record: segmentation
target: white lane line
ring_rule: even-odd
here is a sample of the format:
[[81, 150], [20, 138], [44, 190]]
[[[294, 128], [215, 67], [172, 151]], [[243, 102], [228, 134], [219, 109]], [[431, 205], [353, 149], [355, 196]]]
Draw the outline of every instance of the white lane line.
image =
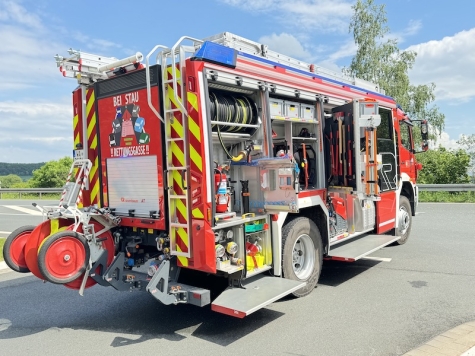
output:
[[23, 213], [0, 213], [0, 215], [5, 216], [25, 216], [25, 214]]
[[370, 256], [366, 256], [361, 259], [368, 260], [384, 262], [391, 262], [392, 258], [376, 257]]
[[4, 205], [4, 207], [14, 210], [18, 211], [31, 215], [41, 216], [43, 214], [39, 211], [21, 207], [20, 206], [8, 205]]

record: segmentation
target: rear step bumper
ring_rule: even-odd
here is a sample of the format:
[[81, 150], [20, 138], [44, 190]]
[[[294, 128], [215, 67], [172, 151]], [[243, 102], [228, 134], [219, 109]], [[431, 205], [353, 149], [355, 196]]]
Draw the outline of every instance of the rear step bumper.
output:
[[305, 286], [306, 282], [291, 280], [277, 277], [258, 275], [247, 280], [243, 281], [242, 288], [236, 287], [229, 287], [212, 302], [211, 309], [214, 311], [229, 315], [238, 318], [242, 318], [295, 291]]
[[364, 235], [358, 238], [336, 246], [335, 248], [331, 249], [326, 259], [331, 260], [335, 260], [353, 262], [366, 256], [400, 239], [400, 236], [380, 235]]

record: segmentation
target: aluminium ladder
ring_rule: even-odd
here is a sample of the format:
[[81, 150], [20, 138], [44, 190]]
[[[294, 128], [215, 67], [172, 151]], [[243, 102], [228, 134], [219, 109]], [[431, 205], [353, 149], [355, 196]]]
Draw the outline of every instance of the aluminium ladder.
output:
[[[181, 38], [171, 49], [158, 44], [146, 57], [147, 92], [148, 104], [157, 117], [164, 123], [165, 129], [166, 169], [166, 190], [168, 190], [170, 240], [170, 254], [187, 258], [191, 257], [191, 232], [192, 214], [191, 203], [190, 174], [190, 146], [188, 138], [188, 113], [186, 107], [185, 84], [183, 80], [186, 68], [186, 53], [195, 53], [195, 46], [185, 46], [181, 43], [187, 39], [196, 42], [200, 40], [185, 36]], [[161, 89], [164, 107], [164, 117], [162, 118], [151, 102], [150, 74], [149, 57], [160, 48], [162, 50], [156, 55], [157, 63], [161, 65], [162, 83]], [[186, 233], [188, 244], [185, 250], [176, 242], [180, 237], [180, 233]], [[178, 151], [183, 158], [182, 163], [174, 153]], [[181, 126], [175, 116], [178, 112], [181, 117]]]

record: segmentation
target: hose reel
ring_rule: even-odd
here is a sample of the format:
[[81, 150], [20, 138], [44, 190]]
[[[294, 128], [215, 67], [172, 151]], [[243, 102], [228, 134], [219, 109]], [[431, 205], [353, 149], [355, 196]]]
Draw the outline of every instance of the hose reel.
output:
[[[251, 99], [242, 95], [235, 96], [216, 91], [209, 91], [210, 103], [211, 121], [229, 123], [251, 125], [257, 125], [258, 121], [258, 113], [256, 103]], [[235, 162], [240, 161], [249, 156], [252, 144], [249, 148], [240, 152], [236, 157], [232, 155], [225, 146], [223, 141], [222, 132], [241, 134], [246, 133], [252, 136], [257, 129], [252, 127], [212, 124], [212, 131], [217, 133], [221, 145], [228, 158]]]
[[[209, 95], [211, 105], [210, 109], [211, 113], [211, 120], [220, 122], [240, 124], [256, 125], [258, 121], [257, 106], [253, 100], [243, 95], [236, 95], [236, 96], [216, 91], [210, 91]], [[256, 129], [247, 127], [238, 126], [218, 125], [214, 124], [211, 131], [219, 132], [248, 133], [252, 135]]]

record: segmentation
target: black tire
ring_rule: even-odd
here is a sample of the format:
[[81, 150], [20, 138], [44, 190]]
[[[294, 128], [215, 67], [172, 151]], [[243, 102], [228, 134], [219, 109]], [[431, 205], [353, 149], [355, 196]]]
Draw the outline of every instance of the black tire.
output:
[[3, 254], [4, 260], [8, 267], [13, 270], [20, 273], [29, 273], [30, 271], [26, 265], [22, 266], [12, 257], [11, 252], [12, 244], [14, 244], [16, 239], [20, 237], [26, 233], [30, 233], [37, 227], [33, 225], [25, 225], [13, 231], [7, 238], [3, 247]]
[[[323, 260], [323, 252], [321, 235], [317, 226], [312, 220], [304, 217], [300, 217], [293, 220], [284, 226], [282, 233], [282, 243], [283, 247], [282, 264], [283, 277], [289, 279], [308, 282], [305, 286], [291, 294], [296, 297], [304, 297], [312, 292], [316, 286], [321, 272]], [[313, 253], [313, 258], [305, 258], [301, 259], [301, 253], [309, 253], [310, 249]], [[294, 261], [294, 255], [300, 261]], [[299, 265], [303, 261], [303, 266]]]
[[398, 223], [398, 227], [395, 234], [402, 237], [394, 243], [398, 245], [402, 245], [406, 243], [410, 235], [411, 230], [412, 226], [412, 211], [410, 203], [407, 197], [403, 196], [400, 196], [399, 203], [399, 207], [397, 215]]
[[[90, 250], [85, 237], [75, 232], [66, 230], [54, 234], [47, 238], [40, 248], [38, 254], [38, 266], [40, 271], [47, 281], [57, 284], [64, 284], [72, 282], [81, 276], [85, 271], [90, 258]], [[64, 243], [68, 241], [73, 244], [70, 246], [74, 248], [79, 248], [79, 251], [83, 256], [82, 260], [79, 255], [68, 255], [68, 259], [60, 254], [61, 251], [57, 250], [49, 251], [51, 248], [56, 249], [59, 243]], [[61, 258], [73, 268], [72, 269], [69, 274], [64, 270], [62, 275], [58, 272], [60, 268], [55, 268], [53, 262], [61, 262]], [[75, 263], [79, 266], [77, 267], [72, 266], [70, 265]], [[59, 252], [58, 254], [54, 255], [55, 252]], [[71, 264], [68, 263], [72, 259]]]

